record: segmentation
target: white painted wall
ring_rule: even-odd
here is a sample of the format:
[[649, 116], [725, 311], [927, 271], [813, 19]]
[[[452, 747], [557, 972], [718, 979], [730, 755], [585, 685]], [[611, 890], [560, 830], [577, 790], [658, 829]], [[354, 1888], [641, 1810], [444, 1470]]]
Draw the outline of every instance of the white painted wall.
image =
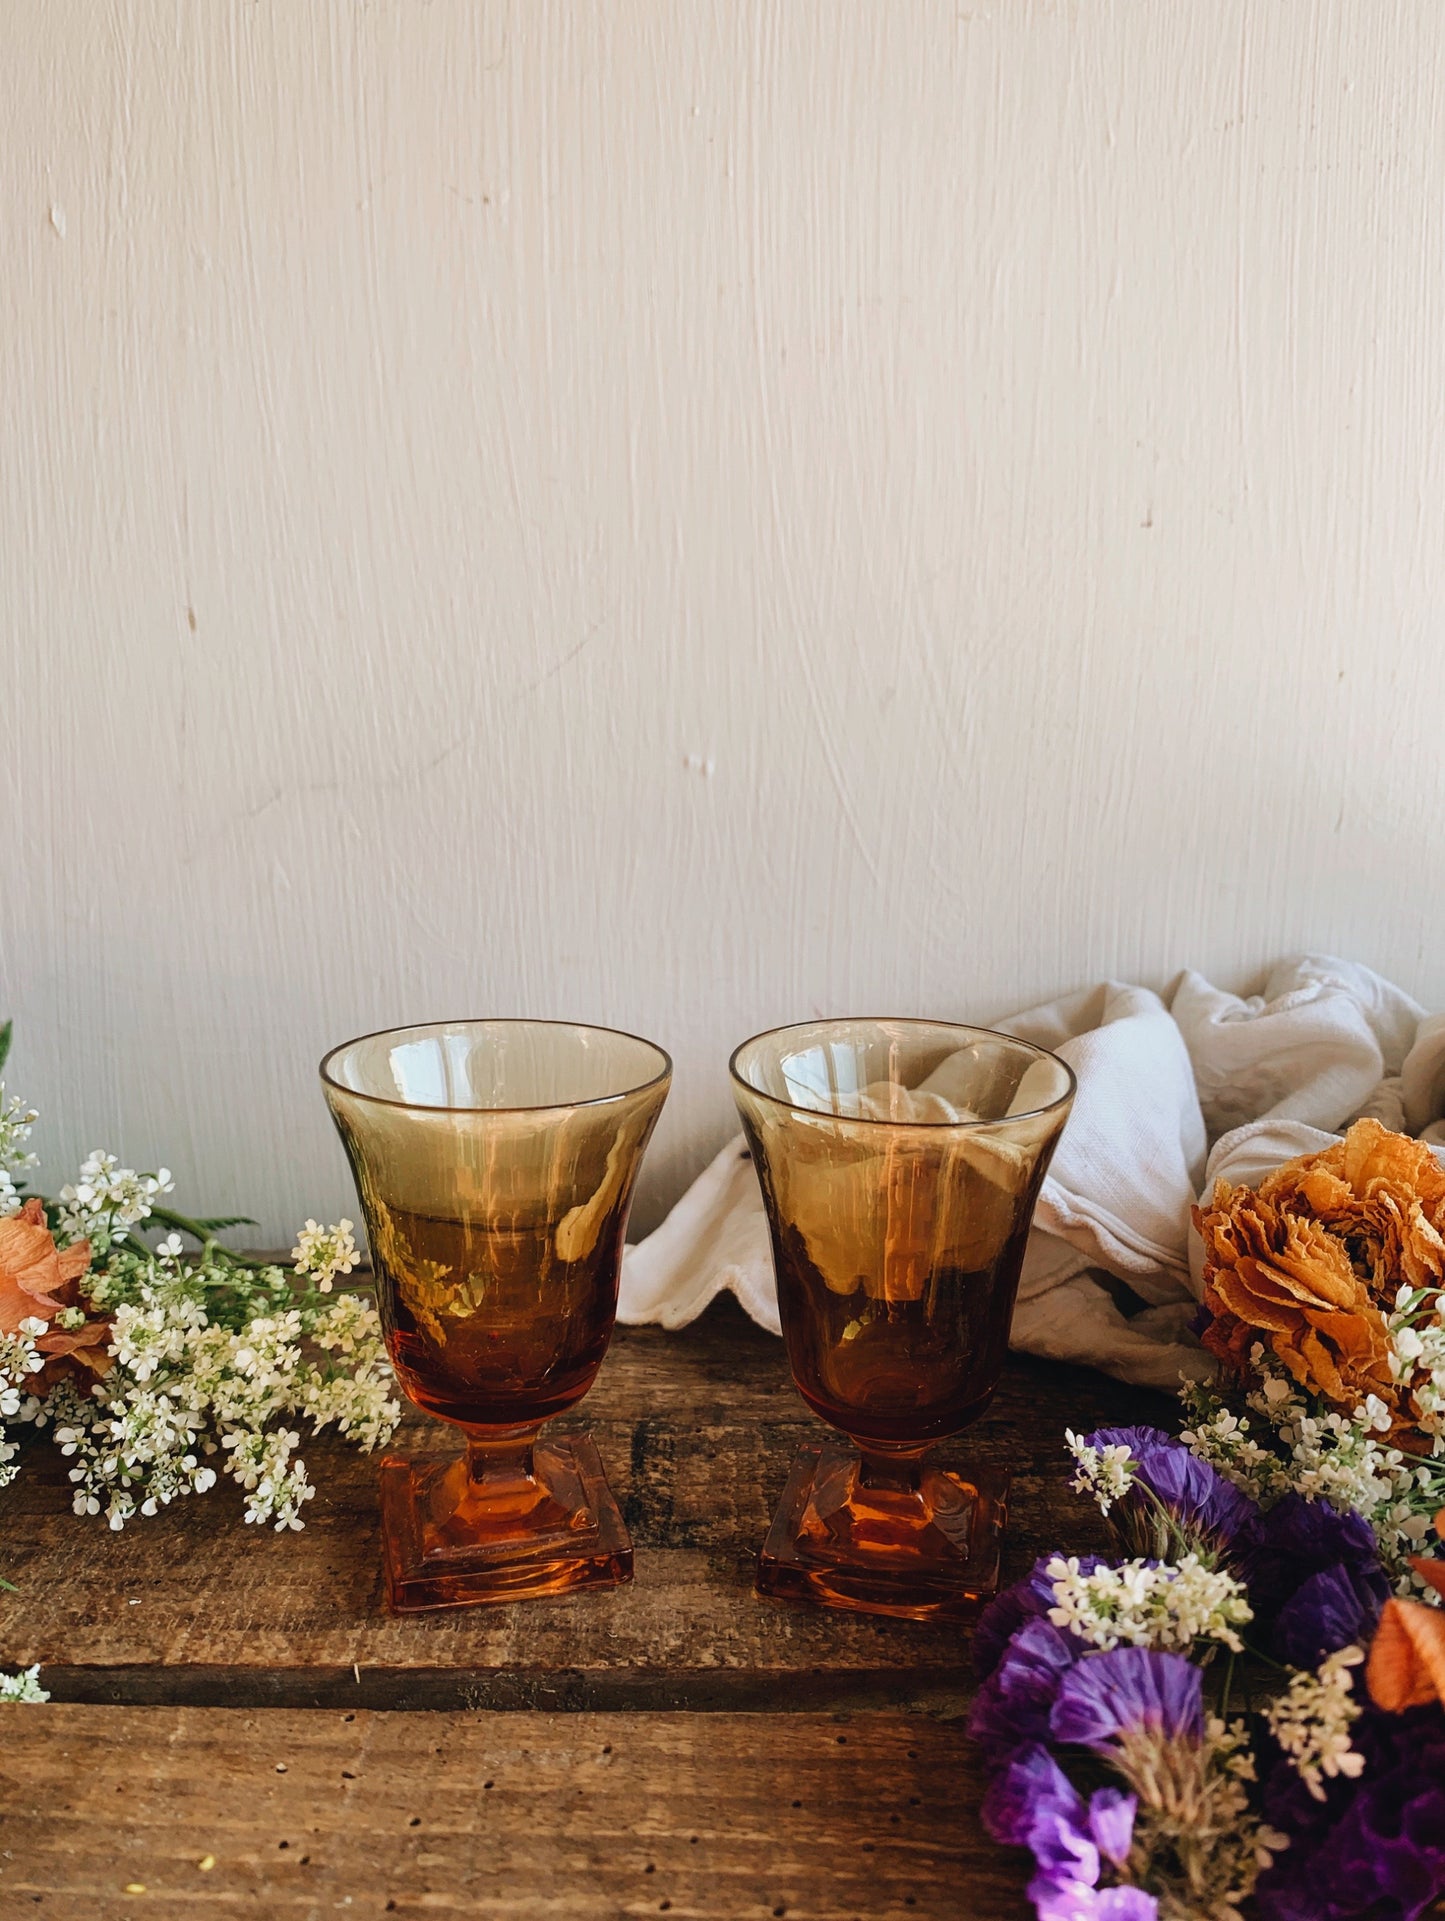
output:
[[178, 1170], [185, 1201], [260, 1211], [268, 1241], [350, 1200], [313, 1071], [326, 1043], [394, 1020], [473, 1011], [595, 1017], [661, 1039], [679, 1069], [636, 1219], [647, 1226], [732, 1123], [724, 1060], [736, 1038], [812, 1009], [990, 1014], [1109, 971], [1157, 981], [1190, 962], [1237, 986], [1268, 958], [1306, 944], [1362, 958], [1445, 1004], [1445, 434], [1445, 18], [1435, 0], [1058, 0], [730, 0], [726, 5], [375, 0], [4, 0], [0, 5], [0, 621], [12, 690], [3, 758], [2, 1001], [19, 1023], [10, 1080], [43, 1106], [50, 1173], [97, 1141]]

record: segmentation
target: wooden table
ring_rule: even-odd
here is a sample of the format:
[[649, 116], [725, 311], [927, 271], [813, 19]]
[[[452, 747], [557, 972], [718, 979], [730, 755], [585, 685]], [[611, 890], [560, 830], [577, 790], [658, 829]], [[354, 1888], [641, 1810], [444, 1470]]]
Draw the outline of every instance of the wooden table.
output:
[[[328, 1441], [303, 1447], [319, 1488], [299, 1535], [243, 1527], [238, 1496], [221, 1491], [112, 1533], [71, 1516], [64, 1465], [48, 1442], [28, 1447], [23, 1476], [1, 1496], [0, 1566], [20, 1591], [0, 1598], [0, 1667], [42, 1662], [54, 1705], [5, 1711], [0, 1763], [0, 1916], [95, 1921], [124, 1917], [566, 1917], [792, 1917], [792, 1921], [983, 1921], [1028, 1915], [1021, 1858], [991, 1845], [976, 1820], [985, 1778], [962, 1730], [971, 1685], [965, 1634], [764, 1601], [752, 1592], [752, 1559], [799, 1439], [817, 1426], [791, 1388], [781, 1347], [726, 1300], [688, 1331], [621, 1330], [584, 1410], [636, 1541], [636, 1584], [619, 1592], [397, 1620], [380, 1613], [376, 1461]], [[1049, 1547], [1101, 1545], [1099, 1518], [1066, 1488], [1063, 1427], [1170, 1418], [1171, 1404], [1091, 1373], [1017, 1358], [969, 1451], [1015, 1471], [1008, 1578]], [[445, 1433], [417, 1418], [405, 1444], [445, 1446]]]

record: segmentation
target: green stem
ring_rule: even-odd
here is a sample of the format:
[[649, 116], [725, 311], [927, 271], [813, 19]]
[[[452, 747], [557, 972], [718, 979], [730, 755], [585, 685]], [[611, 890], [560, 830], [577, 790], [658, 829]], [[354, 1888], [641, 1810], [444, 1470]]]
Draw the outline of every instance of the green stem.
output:
[[1220, 1719], [1228, 1721], [1231, 1692], [1235, 1672], [1236, 1658], [1234, 1652], [1229, 1650], [1225, 1668], [1221, 1692]]
[[[189, 1234], [201, 1243], [203, 1259], [211, 1257], [217, 1251], [233, 1264], [251, 1270], [258, 1270], [275, 1266], [276, 1262], [246, 1254], [228, 1247], [218, 1241], [214, 1232], [205, 1222], [181, 1214], [168, 1208], [153, 1205], [150, 1220], [156, 1224]], [[247, 1218], [237, 1217], [235, 1225], [255, 1225]], [[130, 1231], [134, 1235], [138, 1231], [133, 1227]]]

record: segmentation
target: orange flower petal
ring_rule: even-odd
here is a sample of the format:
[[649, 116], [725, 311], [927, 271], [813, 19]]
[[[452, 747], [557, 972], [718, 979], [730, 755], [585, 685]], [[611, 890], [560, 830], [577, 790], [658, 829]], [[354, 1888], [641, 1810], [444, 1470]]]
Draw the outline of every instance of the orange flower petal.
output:
[[92, 1256], [91, 1244], [87, 1239], [72, 1244], [66, 1248], [58, 1251], [58, 1265], [61, 1282], [69, 1282], [77, 1279], [88, 1271]]
[[39, 1377], [42, 1388], [47, 1389], [75, 1367], [83, 1367], [96, 1377], [104, 1377], [114, 1367], [114, 1357], [107, 1352], [111, 1331], [110, 1319], [90, 1321], [76, 1330], [53, 1329], [36, 1340], [37, 1351], [49, 1358]]
[[1391, 1599], [1385, 1603], [1370, 1652], [1366, 1673], [1368, 1689], [1376, 1704], [1388, 1712], [1399, 1712], [1437, 1700], [1445, 1702], [1445, 1612], [1422, 1603]]
[[0, 1332], [14, 1333], [25, 1318], [52, 1319], [62, 1304], [52, 1296], [61, 1283], [57, 1251], [38, 1199], [32, 1199], [17, 1213], [0, 1220]]
[[[1445, 1559], [1432, 1559], [1411, 1557], [1411, 1565], [1420, 1576], [1441, 1595], [1445, 1597]], [[1441, 1518], [1437, 1516], [1437, 1527]]]

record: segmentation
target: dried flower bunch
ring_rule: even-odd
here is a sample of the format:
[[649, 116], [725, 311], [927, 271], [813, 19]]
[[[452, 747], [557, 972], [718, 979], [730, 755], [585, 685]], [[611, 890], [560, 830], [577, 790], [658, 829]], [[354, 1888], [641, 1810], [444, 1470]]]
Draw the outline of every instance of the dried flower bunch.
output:
[[[315, 1493], [299, 1456], [298, 1418], [318, 1431], [329, 1424], [368, 1450], [390, 1438], [400, 1415], [376, 1310], [363, 1296], [331, 1291], [359, 1262], [349, 1221], [324, 1229], [309, 1220], [297, 1241], [294, 1273], [226, 1248], [217, 1237], [239, 1219], [190, 1220], [163, 1204], [173, 1185], [167, 1169], [140, 1175], [102, 1152], [92, 1153], [55, 1203], [24, 1195], [24, 1176], [35, 1162], [27, 1141], [37, 1115], [0, 1089], [0, 1421], [51, 1429], [70, 1467], [77, 1515], [105, 1515], [112, 1530], [183, 1495], [204, 1493], [226, 1475], [244, 1490], [246, 1521], [300, 1529], [302, 1505]], [[0, 1487], [18, 1473], [18, 1444], [0, 1424]], [[9, 1046], [9, 1024], [0, 1030], [0, 1066]]]
[[1253, 1189], [1218, 1184], [1209, 1207], [1194, 1210], [1206, 1254], [1202, 1341], [1222, 1362], [1215, 1387], [1185, 1393], [1193, 1418], [1190, 1445], [1261, 1503], [1291, 1488], [1359, 1512], [1375, 1530], [1383, 1560], [1404, 1593], [1427, 1593], [1412, 1564], [1445, 1496], [1445, 1173], [1427, 1146], [1363, 1119], [1327, 1151], [1288, 1162]]
[[1215, 1384], [1185, 1387], [1190, 1424], [1178, 1439], [1143, 1427], [1069, 1436], [1076, 1489], [1093, 1495], [1128, 1560], [1048, 1556], [986, 1612], [974, 1638], [981, 1683], [971, 1729], [998, 1771], [984, 1815], [997, 1838], [1030, 1848], [1037, 1868], [1029, 1890], [1041, 1921], [1208, 1921], [1251, 1914], [1270, 1921], [1422, 1916], [1445, 1891], [1445, 1176], [1424, 1146], [1363, 1120], [1327, 1151], [1288, 1163], [1252, 1189], [1221, 1185], [1194, 1217], [1207, 1253], [1200, 1335], [1221, 1364]]

